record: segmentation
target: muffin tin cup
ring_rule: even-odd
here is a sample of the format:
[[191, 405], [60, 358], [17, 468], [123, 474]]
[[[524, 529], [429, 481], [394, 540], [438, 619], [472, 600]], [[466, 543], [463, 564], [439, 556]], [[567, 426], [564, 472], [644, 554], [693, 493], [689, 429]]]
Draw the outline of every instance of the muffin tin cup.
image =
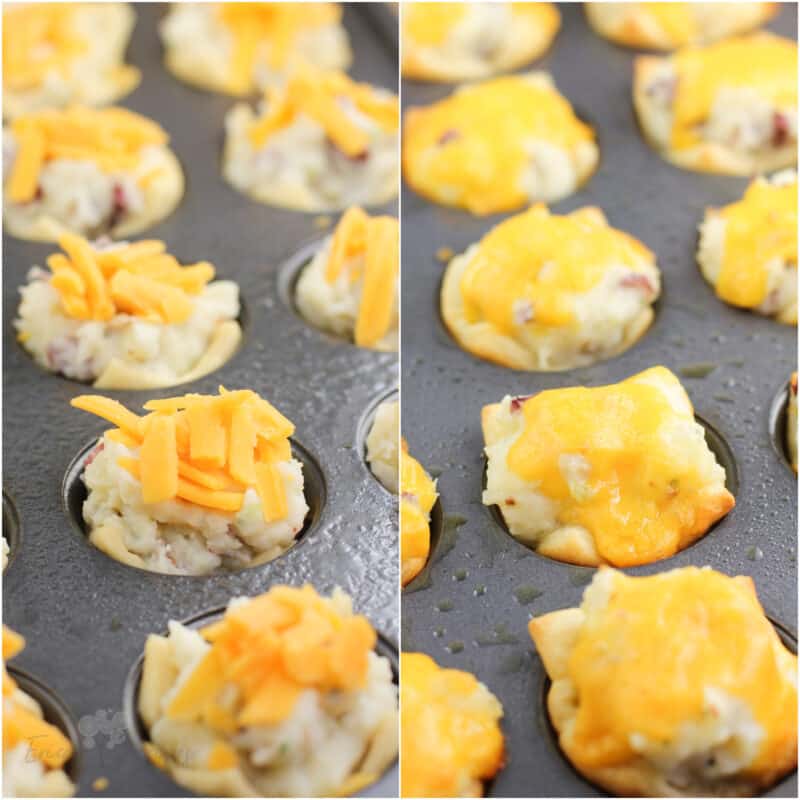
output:
[[[796, 367], [796, 328], [722, 304], [695, 264], [696, 232], [706, 206], [720, 206], [740, 198], [748, 180], [682, 171], [663, 161], [640, 136], [631, 101], [633, 52], [615, 46], [590, 32], [580, 4], [560, 4], [562, 28], [548, 54], [530, 68], [550, 70], [560, 91], [596, 126], [601, 149], [598, 170], [576, 194], [552, 206], [554, 213], [566, 213], [588, 204], [602, 207], [611, 225], [638, 237], [655, 253], [662, 273], [662, 294], [652, 326], [632, 348], [609, 360], [587, 367], [551, 373], [515, 371], [491, 364], [461, 350], [444, 327], [439, 311], [439, 287], [445, 266], [435, 255], [441, 247], [459, 254], [510, 214], [474, 217], [462, 210], [433, 205], [406, 188], [402, 201], [403, 303], [402, 307], [403, 431], [412, 454], [430, 471], [436, 472], [445, 525], [423, 574], [402, 591], [402, 650], [427, 652], [442, 665], [472, 671], [503, 703], [507, 764], [486, 787], [489, 797], [598, 797], [605, 793], [579, 777], [542, 725], [547, 716], [541, 689], [546, 674], [526, 628], [530, 617], [577, 605], [596, 570], [546, 559], [510, 537], [481, 501], [484, 461], [480, 409], [509, 395], [524, 395], [558, 387], [611, 384], [659, 363], [673, 370], [687, 390], [718, 459], [735, 466], [737, 506], [705, 536], [675, 556], [624, 572], [644, 576], [687, 565], [708, 565], [724, 573], [751, 575], [769, 618], [794, 635], [797, 625], [797, 479], [773, 447], [769, 412], [777, 390]], [[448, 95], [454, 87], [403, 81], [403, 106], [425, 105]], [[797, 21], [795, 4], [785, 4], [769, 28], [794, 39]], [[796, 797], [798, 777], [793, 773], [767, 792], [767, 796]]]
[[[398, 386], [397, 354], [377, 353], [329, 338], [307, 324], [280, 299], [280, 267], [306, 243], [322, 238], [317, 216], [261, 205], [228, 187], [220, 173], [224, 115], [238, 100], [197, 90], [177, 81], [164, 69], [156, 25], [167, 8], [160, 4], [139, 4], [128, 61], [143, 71], [141, 86], [120, 104], [160, 122], [188, 176], [186, 195], [171, 217], [141, 235], [161, 239], [187, 263], [203, 259], [213, 262], [222, 276], [237, 281], [247, 313], [243, 346], [224, 367], [198, 380], [175, 388], [150, 391], [101, 391], [139, 413], [146, 399], [250, 387], [265, 397], [296, 423], [295, 453], [303, 457], [303, 446], [317, 469], [306, 473], [306, 490], [316, 485], [325, 498], [317, 509], [311, 501], [314, 528], [288, 551], [270, 563], [230, 573], [200, 577], [164, 575], [127, 567], [90, 545], [79, 523], [80, 485], [73, 460], [110, 425], [68, 405], [73, 397], [95, 390], [41, 370], [16, 341], [12, 324], [19, 302], [18, 290], [32, 264], [42, 265], [55, 246], [4, 237], [4, 486], [15, 505], [23, 537], [3, 580], [4, 623], [26, 636], [27, 646], [12, 662], [56, 687], [81, 729], [97, 730], [90, 743], [83, 736], [77, 795], [91, 796], [93, 780], [106, 776], [110, 795], [166, 797], [190, 795], [164, 774], [144, 762], [129, 737], [122, 710], [125, 680], [149, 633], [163, 631], [170, 619], [186, 619], [238, 596], [254, 596], [277, 584], [312, 584], [325, 595], [338, 585], [353, 597], [354, 608], [392, 640], [398, 636], [397, 504], [368, 473], [357, 445], [358, 424], [374, 398]], [[384, 4], [355, 4], [345, 8], [344, 19], [354, 50], [353, 77], [397, 91], [397, 41], [389, 33], [397, 28]], [[363, 795], [396, 795], [398, 774], [395, 766]], [[62, 490], [66, 475], [75, 493], [65, 506]], [[375, 210], [396, 214], [396, 203]]]

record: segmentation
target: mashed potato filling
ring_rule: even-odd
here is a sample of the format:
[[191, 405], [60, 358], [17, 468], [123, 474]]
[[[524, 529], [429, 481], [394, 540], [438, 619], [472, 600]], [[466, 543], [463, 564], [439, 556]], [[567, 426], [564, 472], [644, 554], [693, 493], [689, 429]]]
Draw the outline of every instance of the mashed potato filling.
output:
[[152, 388], [170, 385], [204, 375], [228, 359], [240, 341], [238, 287], [232, 281], [213, 281], [215, 269], [208, 261], [182, 266], [158, 240], [145, 240], [133, 243], [93, 244], [74, 234], [63, 234], [58, 242], [64, 252], [47, 257], [48, 273], [34, 266], [27, 285], [21, 288], [22, 300], [15, 325], [20, 341], [42, 367], [74, 379], [93, 382], [99, 388]]
[[528, 398], [506, 398], [498, 405], [485, 407], [483, 420], [488, 464], [483, 503], [498, 506], [512, 534], [545, 555], [579, 564], [629, 566], [648, 563], [674, 554], [705, 534], [711, 525], [734, 507], [735, 500], [725, 487], [725, 472], [706, 443], [702, 426], [695, 421], [691, 402], [677, 378], [664, 367], [652, 368], [621, 382], [604, 387], [551, 389]]
[[543, 204], [536, 204], [526, 212], [505, 220], [449, 265], [442, 286], [442, 310], [446, 324], [461, 345], [473, 353], [515, 368], [549, 370], [578, 366], [611, 356], [630, 346], [646, 330], [653, 316], [651, 304], [659, 297], [660, 277], [653, 254], [636, 239], [609, 226], [601, 210], [587, 206], [564, 216], [552, 215]]
[[708, 209], [700, 231], [698, 258], [703, 274], [715, 288], [717, 295], [729, 304], [772, 316], [785, 323], [797, 323], [797, 180], [795, 171], [789, 170], [776, 175], [770, 180], [759, 177], [750, 184], [741, 200], [719, 209]]
[[158, 124], [142, 116], [118, 107], [98, 110], [74, 106], [62, 111], [48, 110], [18, 116], [3, 132], [4, 217], [7, 228], [14, 235], [30, 239], [55, 240], [65, 230], [93, 237], [106, 233], [120, 237], [138, 231], [169, 214], [180, 199], [183, 189], [183, 177], [179, 164], [167, 147], [169, 136]]
[[386, 216], [370, 217], [361, 208], [353, 207], [344, 214], [332, 237], [328, 238], [301, 275], [296, 287], [296, 302], [301, 314], [316, 327], [353, 339], [358, 346], [384, 350], [398, 350], [398, 322], [399, 227], [396, 219]]
[[240, 96], [284, 81], [291, 70], [303, 62], [325, 69], [346, 69], [352, 60], [346, 32], [341, 23], [341, 6], [331, 3], [173, 3], [160, 28], [168, 68], [182, 80], [214, 90]]
[[469, 672], [440, 668], [427, 654], [406, 652], [401, 654], [401, 797], [479, 797], [483, 795], [483, 782], [492, 778], [502, 767], [504, 759], [504, 739], [499, 725], [504, 710], [497, 698]]
[[399, 402], [395, 400], [382, 402], [376, 410], [372, 425], [366, 440], [366, 458], [375, 477], [392, 493], [397, 494], [399, 483], [399, 461], [398, 444], [400, 437], [400, 411]]
[[409, 454], [407, 443], [403, 439], [400, 460], [400, 484], [401, 570], [402, 584], [406, 585], [421, 571], [427, 562], [430, 550], [430, 513], [437, 499], [436, 484], [427, 473], [418, 461]]
[[604, 567], [586, 590], [580, 608], [559, 611], [531, 620], [529, 628], [552, 682], [547, 703], [564, 752], [581, 772], [617, 794], [654, 796], [703, 794], [746, 795], [768, 786], [796, 763], [797, 729], [796, 657], [786, 648], [760, 606], [751, 578], [731, 578], [707, 568], [686, 567], [647, 577], [631, 577]]
[[221, 388], [219, 396], [191, 395], [150, 401], [144, 405], [149, 413], [141, 418], [117, 402], [101, 396], [78, 396], [71, 404], [110, 421], [117, 427], [105, 432], [88, 461], [82, 477], [89, 493], [82, 510], [94, 545], [119, 561], [144, 569], [173, 574], [202, 574], [264, 563], [284, 552], [302, 529], [308, 508], [303, 491], [302, 465], [292, 456], [290, 439], [295, 426], [263, 398], [249, 390], [227, 391]]
[[96, 106], [110, 102], [132, 91], [140, 81], [139, 69], [124, 64], [125, 51], [136, 18], [131, 6], [125, 3], [21, 3], [6, 5], [3, 10], [3, 63], [4, 117], [12, 117], [46, 108], [63, 107], [73, 102]]
[[572, 193], [594, 169], [599, 157], [593, 129], [579, 120], [568, 101], [559, 93], [548, 74], [539, 72], [497, 78], [459, 88], [449, 97], [426, 107], [413, 108], [406, 112], [403, 142], [403, 163], [406, 179], [414, 190], [441, 204], [462, 207], [478, 215], [514, 210], [532, 201], [556, 201]]
[[284, 86], [267, 88], [264, 102], [256, 113], [246, 104], [235, 105], [226, 118], [226, 141], [223, 165], [224, 176], [234, 187], [262, 202], [307, 211], [327, 211], [360, 204], [371, 205], [391, 200], [397, 189], [397, 144], [399, 117], [397, 97], [387, 91], [356, 83], [342, 72], [318, 70], [306, 65], [294, 71]]
[[424, 80], [463, 80], [487, 77], [495, 73], [515, 68], [539, 56], [551, 43], [560, 25], [559, 13], [552, 3], [532, 3], [417, 2], [405, 7], [402, 19], [403, 55], [403, 75]]
[[300, 589], [278, 585], [262, 596], [232, 600], [221, 620], [197, 631], [171, 621], [168, 636], [148, 636], [138, 699], [138, 711], [149, 732], [148, 755], [181, 784], [201, 795], [285, 797], [336, 796], [351, 794], [377, 780], [397, 753], [397, 694], [388, 660], [374, 653], [377, 635], [365, 617], [353, 614], [350, 598], [338, 589], [327, 599], [307, 585]]
[[34, 698], [22, 691], [5, 669], [5, 661], [13, 657], [25, 647], [25, 641], [20, 635], [3, 626], [2, 643], [3, 671], [2, 679], [3, 697], [3, 797], [70, 797], [75, 793], [75, 787], [62, 769], [73, 755], [72, 743], [58, 728], [45, 720], [41, 707]]

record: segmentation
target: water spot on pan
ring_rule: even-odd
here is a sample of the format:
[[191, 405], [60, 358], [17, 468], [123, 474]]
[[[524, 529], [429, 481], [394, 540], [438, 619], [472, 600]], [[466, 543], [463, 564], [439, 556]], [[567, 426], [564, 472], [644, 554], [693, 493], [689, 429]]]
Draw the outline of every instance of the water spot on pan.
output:
[[[709, 448], [714, 454], [717, 461], [723, 468], [726, 476], [725, 483], [726, 487], [735, 497], [739, 490], [739, 480], [737, 464], [733, 453], [724, 436], [713, 426], [699, 415], [695, 415], [695, 421], [703, 427], [706, 442]], [[504, 518], [499, 506], [495, 504], [487, 507], [488, 514], [500, 529], [510, 536], [519, 547], [528, 547], [512, 535]], [[593, 568], [573, 566], [573, 572], [569, 580], [575, 585], [581, 585], [587, 582], [593, 573]], [[488, 460], [484, 457], [483, 481], [482, 486], [485, 491], [487, 483]], [[708, 529], [705, 536], [710, 534], [726, 519], [724, 516]], [[556, 560], [540, 554], [530, 548], [535, 555], [548, 561]], [[703, 537], [696, 541], [701, 541]]]
[[72, 746], [72, 754], [69, 760], [64, 764], [63, 769], [72, 782], [77, 784], [79, 778], [81, 765], [81, 742], [78, 728], [68, 708], [55, 691], [42, 681], [27, 672], [12, 665], [7, 665], [7, 669], [10, 675], [22, 691], [31, 696], [40, 705], [45, 720], [59, 729], [69, 740]]
[[[325, 478], [318, 461], [305, 447], [295, 440], [291, 440], [293, 457], [301, 463], [304, 479], [304, 494], [309, 507], [302, 530], [298, 533], [291, 547], [269, 562], [197, 576], [181, 576], [186, 577], [206, 578], [216, 575], [264, 568], [267, 564], [275, 562], [291, 551], [306, 543], [318, 527], [327, 500], [327, 490]], [[82, 512], [83, 505], [87, 498], [87, 492], [82, 476], [88, 460], [98, 446], [98, 440], [94, 439], [79, 451], [68, 467], [62, 482], [62, 501], [65, 512], [73, 527], [81, 536], [82, 540], [89, 544], [89, 529]]]
[[[543, 733], [544, 739], [548, 742], [549, 747], [576, 776], [581, 782], [594, 788], [605, 796], [606, 792], [603, 788], [591, 782], [577, 771], [561, 748], [559, 742], [559, 736], [550, 716], [547, 701], [552, 683], [539, 659], [539, 669], [541, 670], [542, 678], [537, 696], [535, 700], [535, 712], [539, 731]], [[767, 616], [784, 645], [793, 653], [797, 654], [797, 637], [790, 630], [770, 616]], [[795, 772], [795, 770], [784, 777], [776, 784], [772, 788], [780, 789], [784, 784], [790, 781]], [[777, 796], [784, 796], [780, 792]]]
[[[145, 744], [149, 742], [149, 732], [139, 713], [138, 706], [138, 698], [142, 676], [145, 655], [141, 652], [128, 673], [123, 687], [122, 708], [129, 737], [136, 750], [146, 758]], [[399, 656], [396, 644], [389, 638], [378, 632], [375, 648], [375, 652], [388, 660], [392, 673], [392, 677], [395, 687], [399, 687]], [[195, 615], [181, 623], [191, 629], [199, 630], [220, 620], [225, 612], [225, 607], [218, 607]], [[394, 780], [392, 776], [398, 769], [396, 760], [378, 781], [355, 796], [385, 796], [380, 792], [384, 779], [388, 782]], [[166, 630], [160, 635], [167, 635]]]
[[768, 421], [770, 438], [774, 450], [783, 464], [793, 472], [790, 455], [788, 449], [788, 416], [790, 385], [790, 380], [783, 384], [773, 399], [770, 407]]
[[395, 498], [395, 494], [388, 489], [373, 472], [367, 458], [367, 449], [366, 442], [373, 425], [378, 408], [383, 402], [398, 402], [398, 389], [391, 389], [371, 401], [363, 413], [357, 424], [355, 445], [356, 451], [360, 455], [362, 463], [369, 474], [387, 494]]
[[2, 534], [6, 541], [9, 549], [6, 570], [10, 567], [19, 551], [21, 544], [21, 526], [19, 516], [15, 504], [9, 494], [4, 489], [3, 497]]

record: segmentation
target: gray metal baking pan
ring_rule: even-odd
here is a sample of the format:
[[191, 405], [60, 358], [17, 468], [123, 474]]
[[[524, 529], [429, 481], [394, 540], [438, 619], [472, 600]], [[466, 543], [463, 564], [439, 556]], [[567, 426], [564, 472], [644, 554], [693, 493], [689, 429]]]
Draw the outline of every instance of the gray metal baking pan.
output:
[[[293, 419], [297, 427], [295, 441], [312, 473], [308, 485], [314, 523], [299, 544], [271, 564], [230, 574], [202, 578], [155, 575], [119, 564], [89, 545], [75, 521], [76, 476], [67, 472], [76, 455], [106, 427], [101, 420], [70, 408], [69, 399], [92, 388], [43, 372], [16, 342], [12, 326], [20, 287], [31, 264], [41, 264], [54, 247], [4, 237], [4, 526], [17, 544], [3, 580], [4, 622], [27, 638], [27, 648], [12, 662], [55, 695], [74, 722], [64, 727], [80, 740], [74, 765], [79, 796], [186, 796], [187, 792], [150, 764], [136, 748], [122, 707], [126, 680], [141, 653], [148, 632], [163, 632], [169, 619], [185, 620], [224, 605], [231, 596], [260, 594], [274, 584], [311, 582], [322, 593], [338, 585], [352, 595], [355, 607], [374, 623], [389, 651], [396, 647], [398, 621], [397, 504], [370, 475], [359, 446], [358, 431], [374, 400], [398, 385], [398, 357], [356, 348], [307, 326], [279, 291], [285, 264], [304, 246], [322, 236], [315, 216], [262, 206], [226, 186], [219, 170], [224, 115], [234, 100], [187, 87], [164, 71], [157, 27], [164, 5], [136, 4], [138, 20], [128, 57], [143, 73], [142, 85], [122, 104], [157, 120], [166, 128], [187, 175], [187, 192], [175, 214], [144, 235], [163, 239], [181, 260], [209, 259], [221, 276], [238, 281], [245, 311], [243, 347], [226, 366], [197, 382], [158, 392], [108, 392], [134, 409], [151, 396], [165, 397], [186, 391], [214, 392], [218, 386], [255, 388]], [[397, 40], [395, 19], [384, 5], [349, 4], [343, 17], [355, 51], [352, 76], [397, 91]], [[397, 767], [363, 792], [367, 796], [397, 796]], [[98, 776], [110, 779], [105, 793], [91, 788]], [[394, 203], [382, 210], [397, 213]]]
[[[582, 779], [562, 755], [548, 723], [543, 701], [545, 674], [526, 629], [530, 617], [577, 604], [594, 571], [542, 558], [509, 536], [481, 501], [483, 466], [480, 407], [504, 396], [578, 384], [597, 385], [617, 381], [652, 365], [663, 364], [678, 374], [692, 397], [697, 413], [731, 452], [738, 477], [737, 507], [698, 543], [670, 559], [628, 572], [644, 575], [683, 565], [709, 565], [725, 573], [752, 575], [767, 615], [797, 637], [797, 500], [795, 476], [773, 447], [770, 409], [796, 364], [796, 329], [723, 305], [703, 279], [695, 263], [697, 227], [706, 206], [724, 204], [739, 198], [748, 181], [681, 171], [664, 162], [641, 138], [631, 104], [632, 52], [597, 37], [588, 27], [580, 4], [560, 4], [563, 26], [551, 49], [535, 67], [551, 71], [560, 90], [597, 130], [601, 157], [598, 171], [578, 193], [553, 207], [559, 213], [592, 203], [604, 209], [611, 223], [643, 240], [657, 255], [665, 286], [653, 327], [633, 349], [605, 363], [560, 373], [526, 373], [495, 366], [461, 351], [442, 324], [438, 308], [438, 292], [443, 268], [434, 255], [443, 246], [460, 253], [507, 214], [479, 219], [459, 210], [434, 206], [407, 189], [402, 199], [403, 326], [403, 431], [412, 453], [438, 477], [442, 513], [428, 569], [402, 593], [402, 650], [425, 651], [443, 665], [473, 671], [500, 698], [506, 713], [503, 721], [508, 763], [486, 789], [492, 797], [602, 797], [602, 792]], [[452, 87], [403, 81], [403, 106], [426, 104], [447, 95]], [[797, 29], [797, 4], [784, 3], [770, 29], [793, 38]], [[797, 797], [796, 774], [771, 789], [769, 796]]]

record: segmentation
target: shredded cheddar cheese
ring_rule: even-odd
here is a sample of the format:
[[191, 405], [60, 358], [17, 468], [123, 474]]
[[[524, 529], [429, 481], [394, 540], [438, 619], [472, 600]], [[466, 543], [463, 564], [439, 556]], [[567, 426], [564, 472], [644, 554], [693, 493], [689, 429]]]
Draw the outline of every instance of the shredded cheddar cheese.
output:
[[278, 464], [292, 459], [289, 438], [294, 433], [294, 425], [268, 402], [251, 390], [227, 391], [220, 386], [220, 394], [208, 396], [194, 394], [146, 402], [144, 408], [151, 413], [140, 418], [116, 401], [101, 396], [83, 395], [73, 399], [70, 405], [106, 419], [117, 427], [106, 432], [107, 437], [126, 446], [134, 455], [119, 458], [118, 464], [141, 482], [143, 502], [147, 504], [177, 499], [218, 511], [234, 513], [241, 509], [246, 491], [252, 487], [261, 501], [263, 519], [268, 523], [285, 518], [288, 513], [286, 493]]
[[164, 146], [170, 138], [158, 124], [140, 115], [123, 108], [92, 109], [76, 106], [65, 110], [48, 110], [23, 115], [12, 121], [11, 130], [19, 149], [5, 186], [10, 200], [15, 203], [27, 203], [35, 198], [41, 170], [48, 161], [61, 159], [93, 161], [105, 172], [134, 170], [139, 162], [142, 150], [149, 146]]
[[468, 322], [485, 320], [504, 333], [513, 335], [519, 326], [516, 309], [520, 303], [529, 303], [531, 326], [548, 328], [568, 325], [575, 322], [574, 308], [575, 296], [588, 292], [601, 281], [610, 265], [622, 265], [634, 272], [644, 272], [654, 256], [636, 239], [609, 226], [594, 208], [583, 208], [564, 216], [552, 215], [544, 204], [536, 204], [527, 211], [504, 221], [484, 236], [461, 279], [461, 290]]
[[468, 672], [441, 668], [428, 655], [405, 652], [401, 654], [401, 797], [477, 797], [482, 795], [482, 781], [490, 779], [503, 765], [504, 741], [499, 722], [504, 713], [499, 701]]
[[192, 296], [200, 293], [215, 276], [214, 266], [205, 261], [182, 267], [177, 259], [167, 253], [163, 241], [145, 240], [104, 250], [95, 250], [87, 240], [75, 234], [68, 233], [61, 236], [59, 243], [64, 252], [50, 255], [46, 261], [52, 273], [50, 284], [58, 291], [63, 309], [68, 316], [82, 320], [110, 321], [115, 315], [123, 313], [150, 321], [169, 324], [186, 322], [193, 310]]
[[70, 740], [55, 726], [36, 715], [31, 709], [15, 700], [14, 695], [18, 688], [16, 682], [10, 677], [5, 668], [5, 661], [13, 657], [25, 647], [25, 641], [20, 635], [3, 626], [2, 642], [3, 670], [3, 697], [2, 742], [4, 752], [13, 749], [21, 743], [27, 743], [30, 749], [30, 756], [50, 769], [60, 768], [71, 758], [73, 750]]
[[371, 217], [358, 207], [352, 207], [343, 215], [332, 237], [330, 252], [325, 271], [325, 280], [330, 284], [335, 283], [346, 270], [350, 283], [363, 280], [363, 287], [354, 334], [355, 344], [364, 347], [372, 347], [385, 336], [391, 326], [393, 309], [397, 290], [397, 279], [399, 267], [399, 227], [396, 219], [387, 216]]
[[358, 158], [367, 151], [370, 143], [369, 135], [348, 112], [348, 107], [369, 118], [381, 129], [388, 132], [397, 131], [399, 121], [398, 98], [377, 93], [370, 85], [356, 83], [343, 73], [335, 71], [321, 71], [307, 65], [294, 71], [284, 87], [269, 87], [266, 92], [266, 110], [263, 116], [254, 121], [249, 131], [249, 138], [254, 148], [261, 148], [272, 134], [289, 126], [300, 114], [309, 117], [322, 127], [335, 146], [349, 157]]
[[720, 213], [725, 222], [725, 234], [721, 267], [716, 286], [717, 295], [726, 302], [743, 307], [757, 307], [766, 299], [768, 290], [769, 264], [775, 259], [797, 266], [797, 235], [798, 217], [797, 180], [783, 185], [776, 185], [758, 177], [747, 189], [742, 199], [721, 209]]
[[724, 88], [752, 88], [762, 97], [781, 110], [794, 113], [797, 107], [797, 46], [795, 42], [769, 33], [760, 33], [725, 40], [705, 47], [688, 47], [676, 53], [673, 62], [676, 74], [675, 93], [673, 108], [672, 146], [678, 149], [691, 147], [702, 140], [702, 126], [708, 118], [720, 90]]
[[226, 3], [215, 4], [215, 14], [232, 38], [232, 51], [227, 90], [235, 94], [245, 94], [254, 89], [254, 67], [263, 59], [271, 69], [279, 69], [285, 66], [299, 35], [307, 30], [335, 24], [341, 20], [341, 7], [333, 3], [304, 3], [300, 5], [289, 3]]
[[[229, 606], [223, 619], [200, 631], [211, 647], [175, 692], [165, 710], [166, 718], [186, 722], [201, 722], [223, 735], [244, 726], [277, 725], [289, 718], [301, 693], [309, 689], [325, 692], [348, 692], [362, 688], [366, 682], [370, 653], [378, 640], [374, 630], [364, 616], [343, 613], [331, 599], [321, 597], [309, 584], [301, 588], [279, 586], [244, 603]], [[215, 746], [209, 758], [209, 769], [222, 769], [236, 764], [236, 754], [227, 747]], [[231, 704], [231, 693], [222, 691], [231, 684], [238, 689]]]
[[711, 688], [745, 704], [762, 733], [756, 757], [745, 769], [753, 775], [770, 768], [789, 748], [796, 749], [797, 723], [797, 689], [789, 676], [796, 674], [796, 657], [787, 651], [759, 604], [751, 578], [732, 578], [707, 568], [688, 567], [646, 577], [632, 577], [615, 571], [605, 604], [584, 603], [585, 621], [569, 655], [568, 674], [575, 686], [577, 713], [568, 737], [570, 757], [584, 768], [616, 767], [637, 756], [631, 743], [635, 735], [654, 743], [680, 741], [682, 725], [703, 719], [706, 714], [706, 690]]
[[437, 497], [435, 483], [425, 471], [419, 462], [409, 454], [407, 443], [403, 439], [400, 459], [400, 483], [401, 561], [402, 580], [403, 584], [410, 582], [421, 570], [427, 561], [430, 549], [430, 530], [429, 517]]
[[[733, 497], [725, 491], [718, 501], [710, 502], [705, 464], [686, 457], [681, 440], [690, 434], [678, 432], [682, 419], [694, 424], [691, 405], [676, 377], [664, 367], [655, 367], [618, 383], [593, 388], [573, 387], [544, 391], [529, 398], [520, 405], [525, 427], [508, 450], [507, 465], [511, 471], [550, 500], [560, 526], [578, 525], [591, 533], [601, 559], [619, 566], [632, 566], [670, 556], [704, 534], [708, 527], [734, 505]], [[586, 461], [585, 475], [572, 473], [564, 464], [565, 456], [580, 457]], [[675, 400], [660, 387], [665, 384], [682, 396], [683, 409], [675, 409]]]

